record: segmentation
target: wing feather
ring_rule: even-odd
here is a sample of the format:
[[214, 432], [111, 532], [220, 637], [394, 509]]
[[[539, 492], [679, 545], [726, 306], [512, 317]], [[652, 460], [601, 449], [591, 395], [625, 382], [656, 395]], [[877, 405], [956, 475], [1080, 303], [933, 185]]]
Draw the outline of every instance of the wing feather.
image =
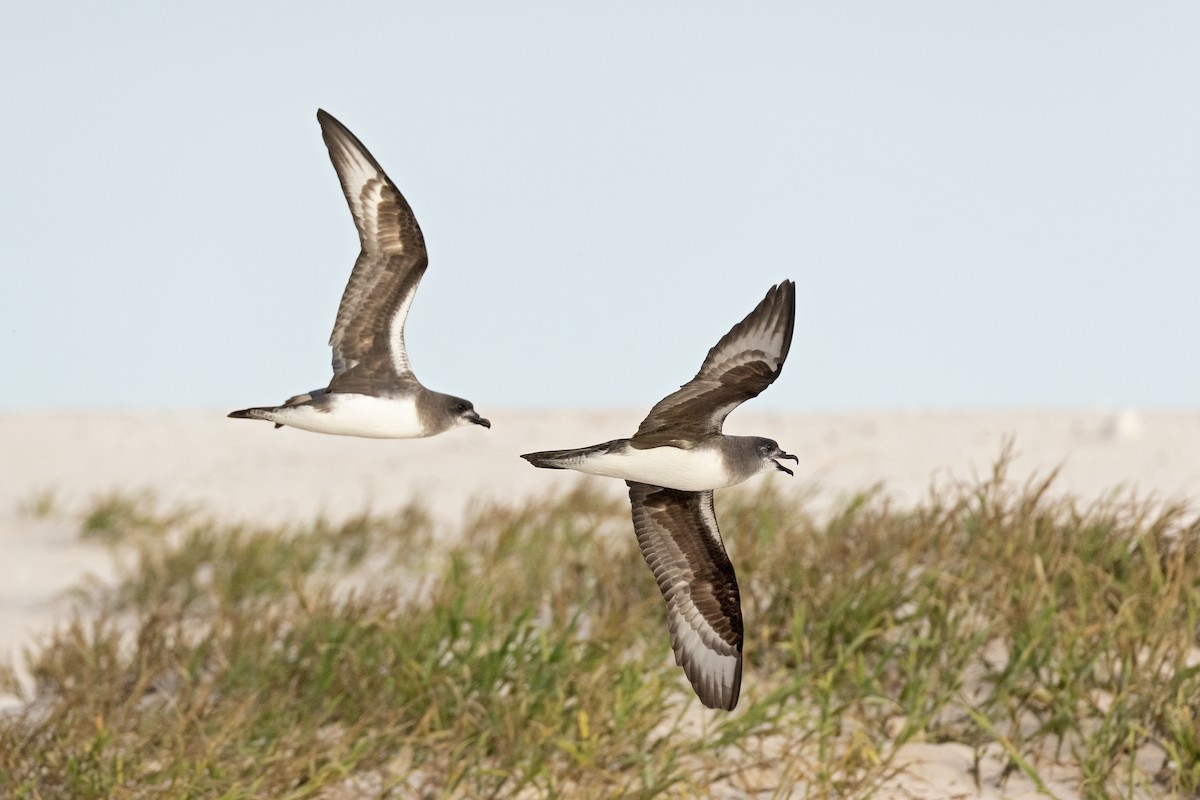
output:
[[725, 418], [737, 406], [765, 390], [779, 376], [791, 346], [795, 315], [795, 285], [790, 281], [784, 281], [770, 289], [753, 311], [731, 329], [709, 352], [696, 376], [677, 391], [658, 402], [643, 421], [630, 443], [641, 450], [665, 445], [681, 446], [720, 434]]
[[329, 342], [333, 350], [334, 381], [330, 386], [337, 391], [353, 390], [356, 386], [378, 385], [381, 374], [402, 381], [414, 380], [404, 344], [404, 323], [413, 297], [429, 262], [423, 235], [408, 203], [362, 143], [342, 124], [323, 110], [317, 112], [324, 139], [359, 234], [361, 250], [343, 295]]
[[741, 686], [743, 629], [736, 575], [722, 543], [714, 511], [712, 491], [687, 492], [627, 481], [632, 507], [632, 516], [641, 551], [656, 580], [666, 602], [669, 631], [677, 665], [681, 666], [701, 701], [710, 708], [734, 709]]

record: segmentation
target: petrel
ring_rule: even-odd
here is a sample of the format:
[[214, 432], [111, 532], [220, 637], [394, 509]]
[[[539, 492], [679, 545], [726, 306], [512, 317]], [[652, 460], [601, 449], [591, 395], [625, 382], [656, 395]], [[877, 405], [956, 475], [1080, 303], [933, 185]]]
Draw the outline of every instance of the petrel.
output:
[[627, 480], [634, 526], [643, 557], [654, 574], [665, 601], [673, 652], [701, 701], [710, 708], [733, 709], [738, 701], [742, 671], [743, 628], [736, 574], [722, 543], [713, 504], [713, 490], [737, 484], [763, 471], [793, 472], [778, 460], [799, 461], [769, 438], [723, 435], [723, 421], [734, 408], [765, 390], [779, 375], [790, 348], [795, 318], [795, 286], [790, 280], [772, 287], [757, 307], [710, 350], [695, 378], [654, 406], [633, 437], [576, 449], [532, 453], [521, 456], [537, 467], [572, 470]]
[[479, 415], [469, 400], [426, 389], [414, 376], [405, 347], [404, 324], [414, 295], [429, 262], [423, 235], [408, 203], [359, 139], [329, 113], [318, 109], [317, 116], [325, 142], [359, 234], [361, 250], [343, 294], [329, 343], [332, 348], [333, 377], [328, 387], [293, 396], [279, 406], [256, 407], [231, 412], [228, 417], [258, 419], [315, 432], [374, 438], [413, 438], [431, 436], [460, 425], [473, 424], [490, 428], [490, 422]]

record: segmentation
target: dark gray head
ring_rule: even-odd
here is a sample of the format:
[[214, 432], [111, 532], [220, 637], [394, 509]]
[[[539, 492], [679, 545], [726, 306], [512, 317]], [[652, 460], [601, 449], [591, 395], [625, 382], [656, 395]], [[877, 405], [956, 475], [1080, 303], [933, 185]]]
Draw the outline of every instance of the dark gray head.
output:
[[441, 432], [460, 425], [473, 424], [488, 428], [492, 427], [490, 421], [482, 417], [476, 412], [472, 403], [466, 399], [429, 391], [421, 405], [420, 412], [428, 428]]
[[756, 453], [762, 461], [762, 469], [768, 469], [775, 468], [790, 475], [794, 475], [792, 470], [782, 465], [777, 459], [788, 459], [798, 464], [799, 460], [797, 456], [789, 454], [782, 450], [776, 441], [761, 437], [752, 437]]
[[491, 425], [490, 421], [482, 417], [476, 412], [472, 403], [464, 399], [460, 398], [451, 397], [452, 402], [451, 412], [458, 420], [457, 424], [476, 424], [490, 429]]

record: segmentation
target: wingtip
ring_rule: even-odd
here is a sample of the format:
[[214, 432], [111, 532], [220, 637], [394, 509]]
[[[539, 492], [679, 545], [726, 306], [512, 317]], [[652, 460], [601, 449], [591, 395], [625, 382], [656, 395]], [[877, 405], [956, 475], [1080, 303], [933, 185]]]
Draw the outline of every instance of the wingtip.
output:
[[776, 307], [773, 313], [782, 315], [782, 320], [786, 328], [785, 339], [781, 352], [780, 372], [782, 368], [782, 361], [786, 359], [790, 349], [794, 332], [796, 309], [796, 293], [794, 281], [785, 279], [768, 293], [768, 297], [764, 302], [777, 300], [782, 305], [771, 304]]
[[782, 294], [790, 298], [794, 298], [795, 294], [795, 283], [790, 279], [785, 279], [771, 288], [767, 294]]
[[742, 681], [742, 673], [743, 663], [741, 654], [739, 651], [734, 680], [729, 697], [727, 705], [724, 706], [724, 710], [732, 712], [737, 706], [740, 696], [740, 692]]
[[733, 673], [726, 683], [717, 672], [698, 669], [696, 663], [680, 663], [698, 699], [708, 708], [730, 712], [736, 708], [739, 700], [742, 681], [742, 655], [740, 651], [736, 655]]
[[345, 127], [338, 119], [328, 112], [321, 108], [318, 108], [316, 116], [319, 124], [323, 131], [329, 130], [331, 128], [336, 129], [340, 129]]

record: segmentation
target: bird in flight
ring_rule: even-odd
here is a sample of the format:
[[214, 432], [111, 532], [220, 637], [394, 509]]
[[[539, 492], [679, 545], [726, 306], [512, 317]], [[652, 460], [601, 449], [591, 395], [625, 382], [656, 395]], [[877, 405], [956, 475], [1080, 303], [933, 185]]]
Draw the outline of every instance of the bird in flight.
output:
[[362, 248], [343, 294], [329, 343], [332, 348], [333, 377], [327, 387], [292, 396], [281, 405], [256, 407], [230, 412], [229, 417], [262, 420], [315, 432], [374, 438], [415, 438], [435, 435], [461, 425], [472, 424], [490, 428], [490, 422], [479, 415], [469, 400], [424, 388], [412, 371], [404, 341], [405, 319], [429, 260], [423, 235], [408, 203], [364, 145], [347, 128], [327, 112], [319, 109], [316, 116], [358, 232]]
[[653, 407], [633, 437], [575, 449], [531, 453], [521, 456], [536, 467], [573, 470], [627, 481], [633, 522], [643, 557], [653, 573], [666, 603], [673, 653], [703, 704], [732, 711], [739, 699], [742, 671], [743, 627], [738, 586], [719, 531], [713, 503], [713, 490], [737, 484], [763, 471], [793, 473], [780, 460], [799, 461], [769, 438], [723, 435], [722, 424], [731, 410], [765, 390], [779, 375], [790, 348], [795, 318], [795, 286], [790, 280], [772, 287], [753, 311], [737, 324], [711, 349], [695, 377]]

